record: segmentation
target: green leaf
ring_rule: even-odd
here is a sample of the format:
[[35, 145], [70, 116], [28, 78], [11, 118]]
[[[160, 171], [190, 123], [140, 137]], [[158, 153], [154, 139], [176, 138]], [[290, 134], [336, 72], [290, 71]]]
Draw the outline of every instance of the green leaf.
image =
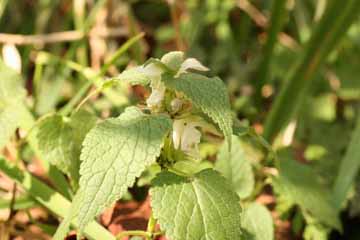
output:
[[246, 235], [249, 235], [249, 239], [254, 240], [274, 240], [274, 231], [273, 220], [271, 214], [267, 208], [257, 203], [252, 203], [244, 209], [242, 216], [242, 226], [245, 231]]
[[290, 156], [288, 151], [284, 150], [279, 153], [279, 163], [280, 173], [279, 177], [273, 177], [273, 184], [277, 194], [300, 206], [302, 210], [310, 213], [315, 218], [321, 222], [331, 227], [341, 230], [341, 224], [337, 215], [337, 210], [331, 200], [331, 191], [324, 186], [319, 180], [318, 176], [311, 167], [307, 166], [296, 161]]
[[0, 148], [2, 148], [8, 141], [18, 127], [19, 127], [24, 115], [26, 114], [26, 109], [23, 103], [23, 101], [26, 95], [26, 91], [23, 86], [21, 76], [13, 70], [6, 66], [0, 59], [0, 74], [1, 78], [0, 83]]
[[255, 182], [252, 167], [248, 158], [241, 145], [239, 138], [233, 135], [232, 140], [233, 147], [229, 153], [227, 144], [224, 144], [221, 148], [218, 154], [217, 160], [215, 165], [215, 169], [222, 173], [224, 177], [228, 179], [231, 184], [232, 189], [238, 194], [241, 199], [248, 197], [253, 192]]
[[19, 127], [21, 119], [22, 113], [21, 109], [19, 109], [19, 104], [18, 102], [14, 102], [12, 103], [6, 104], [6, 106], [2, 107], [0, 105], [0, 149], [5, 146], [5, 144], [9, 141], [10, 137], [14, 134], [15, 130]]
[[0, 74], [1, 78], [0, 85], [0, 102], [10, 102], [21, 101], [25, 98], [26, 94], [26, 90], [24, 89], [22, 79], [20, 75], [12, 69], [8, 67], [0, 60]]
[[123, 81], [124, 81], [132, 85], [141, 85], [145, 86], [149, 84], [151, 80], [148, 75], [143, 72], [143, 67], [141, 66], [133, 68], [124, 71], [116, 77], [115, 77], [110, 80]]
[[[11, 164], [6, 160], [0, 157], [0, 170], [13, 180], [17, 182], [23, 189], [27, 191], [28, 194], [40, 204], [49, 210], [53, 215], [60, 217], [64, 217], [69, 210], [71, 205], [69, 201], [63, 196], [54, 190], [26, 171], [19, 169], [15, 165]], [[95, 221], [92, 221], [84, 230], [84, 235], [90, 239], [115, 240], [116, 238], [108, 231], [102, 226]], [[77, 218], [70, 222], [72, 226], [77, 227]]]
[[304, 230], [303, 236], [304, 240], [328, 240], [329, 238], [329, 229], [328, 229], [325, 227], [318, 224], [307, 224]]
[[[21, 210], [30, 208], [38, 205], [33, 198], [32, 198], [26, 194], [21, 195], [23, 196], [19, 196], [15, 198], [13, 205], [13, 209], [16, 210]], [[10, 209], [12, 204], [12, 199], [0, 199], [0, 210], [6, 209]]]
[[73, 181], [77, 183], [79, 179], [80, 157], [81, 144], [87, 132], [95, 125], [96, 117], [85, 111], [79, 111], [73, 115], [70, 119], [64, 117], [60, 115], [54, 115], [46, 118], [39, 124], [37, 136], [40, 152], [43, 158], [58, 168], [66, 174], [68, 174]]
[[82, 195], [81, 191], [78, 191], [74, 198], [73, 198], [71, 206], [69, 207], [67, 212], [63, 220], [57, 229], [53, 237], [53, 240], [61, 240], [65, 239], [70, 229], [71, 222], [77, 217], [79, 212], [78, 211], [79, 208], [82, 200], [83, 194]]
[[81, 155], [80, 182], [80, 189], [84, 194], [80, 209], [79, 217], [80, 230], [106, 207], [110, 205], [120, 198], [126, 191], [128, 187], [133, 185], [136, 177], [139, 177], [146, 167], [155, 162], [160, 153], [163, 144], [163, 140], [171, 129], [171, 121], [166, 115], [148, 115], [143, 113], [135, 107], [129, 107], [117, 118], [111, 118], [106, 120], [99, 124], [89, 132], [84, 141]]
[[182, 74], [178, 77], [173, 77], [168, 74], [164, 74], [162, 79], [167, 87], [176, 91], [183, 92], [185, 96], [191, 100], [195, 106], [200, 109], [212, 119], [216, 123], [217, 123], [227, 139], [230, 147], [231, 146], [232, 124], [233, 124], [230, 104], [227, 89], [222, 80], [217, 77], [210, 78], [194, 73], [185, 73], [187, 74]]
[[196, 174], [192, 177], [186, 178], [167, 171], [160, 173], [153, 181], [153, 186], [150, 190], [151, 200], [151, 204], [155, 218], [159, 222], [161, 229], [165, 231], [165, 235], [170, 239], [175, 240], [212, 240], [216, 239], [227, 240], [242, 239], [242, 233], [240, 227], [240, 214], [241, 210], [238, 196], [229, 188], [227, 181], [215, 171], [210, 169], [206, 169]]
[[81, 146], [83, 141], [84, 141], [85, 137], [90, 130], [96, 125], [97, 117], [93, 114], [87, 111], [83, 110], [80, 110], [76, 112], [71, 116], [69, 124], [73, 130], [74, 140], [77, 145], [77, 146]]
[[357, 125], [355, 129], [350, 143], [348, 147], [345, 155], [341, 162], [340, 168], [334, 185], [334, 196], [335, 200], [334, 201], [337, 207], [341, 208], [342, 203], [346, 200], [347, 195], [359, 172], [360, 164], [360, 147], [359, 149], [360, 141], [360, 116], [357, 121]]

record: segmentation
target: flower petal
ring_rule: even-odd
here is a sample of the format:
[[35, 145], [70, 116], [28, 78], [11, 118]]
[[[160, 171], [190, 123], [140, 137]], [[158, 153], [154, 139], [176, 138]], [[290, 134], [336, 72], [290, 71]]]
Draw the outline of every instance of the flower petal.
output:
[[147, 75], [151, 78], [160, 78], [162, 73], [163, 73], [163, 69], [155, 64], [151, 63], [145, 66], [146, 67], [142, 66], [138, 67], [138, 71]]
[[181, 138], [182, 135], [184, 130], [185, 125], [185, 121], [182, 119], [180, 120], [174, 120], [173, 125], [173, 130], [172, 137], [175, 150], [180, 148]]
[[181, 66], [181, 65], [184, 61], [184, 53], [180, 51], [174, 51], [166, 54], [161, 58], [161, 62], [163, 62], [166, 66], [175, 71], [177, 71]]
[[2, 54], [5, 65], [13, 69], [17, 72], [20, 73], [21, 71], [21, 57], [18, 50], [15, 45], [11, 44], [5, 44], [2, 49]]
[[153, 107], [160, 106], [162, 101], [164, 98], [165, 90], [153, 89], [151, 93], [151, 94], [146, 101], [146, 102], [149, 107]]
[[178, 73], [179, 74], [186, 72], [188, 69], [192, 69], [200, 71], [208, 71], [209, 69], [200, 63], [197, 59], [193, 58], [188, 58], [182, 63]]

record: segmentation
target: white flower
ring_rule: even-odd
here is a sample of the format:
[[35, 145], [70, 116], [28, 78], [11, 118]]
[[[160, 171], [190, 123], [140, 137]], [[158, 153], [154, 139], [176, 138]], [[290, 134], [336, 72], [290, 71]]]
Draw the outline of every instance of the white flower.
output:
[[141, 66], [137, 68], [137, 71], [144, 74], [151, 79], [151, 81], [150, 85], [152, 89], [151, 95], [148, 98], [146, 102], [149, 107], [153, 107], [160, 106], [163, 99], [164, 99], [165, 91], [166, 90], [165, 86], [161, 81], [161, 73], [162, 75], [163, 71], [164, 70], [152, 63], [151, 63], [145, 66]]
[[201, 133], [199, 128], [201, 128], [201, 131], [204, 132], [210, 133], [217, 136], [221, 136], [221, 132], [220, 132], [211, 124], [207, 122], [202, 118], [198, 116], [190, 116], [192, 115], [186, 117], [173, 120], [173, 128], [172, 137], [174, 148], [183, 151], [187, 155], [195, 159], [200, 159], [199, 145], [201, 138]]
[[2, 49], [2, 55], [5, 65], [13, 69], [17, 72], [20, 73], [21, 71], [21, 57], [15, 45], [11, 44], [5, 44]]
[[197, 59], [193, 58], [188, 58], [181, 64], [180, 68], [176, 74], [177, 76], [183, 73], [185, 73], [190, 69], [201, 71], [208, 71], [209, 69], [201, 64]]
[[200, 127], [204, 124], [197, 119], [191, 118], [187, 118], [185, 119], [180, 119], [174, 120], [173, 125], [173, 132], [172, 136], [175, 149], [179, 149], [183, 151], [188, 155], [196, 159], [200, 158], [199, 157], [199, 152], [198, 145], [200, 142], [201, 136], [201, 132], [196, 127]]
[[[160, 107], [165, 95], [165, 91], [166, 89], [164, 85], [161, 81], [161, 76], [164, 71], [164, 69], [154, 63], [150, 63], [145, 66], [141, 66], [137, 68], [138, 71], [144, 74], [151, 79], [150, 86], [152, 90], [151, 94], [146, 102], [149, 107], [153, 108]], [[208, 69], [204, 66], [197, 60], [193, 58], [189, 58], [184, 61], [184, 52], [171, 52], [166, 54], [161, 58], [161, 62], [165, 64], [169, 68], [177, 71], [175, 77], [179, 76], [180, 74], [185, 73], [190, 69], [201, 71], [208, 71]], [[180, 108], [179, 103], [174, 103], [175, 108]]]

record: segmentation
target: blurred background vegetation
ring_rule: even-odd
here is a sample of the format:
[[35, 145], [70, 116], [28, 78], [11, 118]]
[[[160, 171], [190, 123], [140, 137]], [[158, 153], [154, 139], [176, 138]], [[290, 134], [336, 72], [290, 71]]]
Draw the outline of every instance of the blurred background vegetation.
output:
[[[234, 113], [239, 120], [245, 121], [269, 142], [277, 152], [278, 160], [274, 160], [261, 152], [256, 144], [245, 144], [253, 167], [256, 182], [252, 194], [243, 201], [257, 201], [268, 206], [272, 213], [275, 225], [276, 239], [360, 239], [360, 178], [358, 169], [360, 164], [360, 125], [359, 121], [360, 79], [360, 22], [358, 16], [360, 4], [357, 0], [257, 0], [131, 0], [0, 0], [0, 41], [3, 61], [8, 64], [14, 62], [22, 76], [27, 92], [26, 104], [31, 114], [30, 120], [24, 116], [18, 116], [29, 123], [23, 129], [29, 129], [32, 121], [52, 112], [60, 110], [66, 113], [84, 97], [94, 86], [99, 78], [115, 76], [128, 67], [142, 64], [149, 57], [160, 57], [166, 52], [176, 50], [185, 51], [187, 55], [198, 59], [212, 71], [208, 75], [219, 75], [227, 84]], [[123, 85], [92, 97], [87, 107], [102, 117], [115, 116], [130, 104], [142, 104], [149, 93], [148, 89]], [[47, 239], [56, 226], [56, 219], [34, 220], [44, 233], [41, 238]], [[1, 194], [5, 200], [0, 203], [2, 209], [9, 208], [12, 189], [4, 182]], [[21, 228], [15, 226], [11, 236], [21, 236], [26, 239], [36, 239], [22, 233], [31, 231], [28, 222]], [[142, 32], [144, 36], [123, 53], [121, 47], [126, 41]], [[217, 152], [216, 146], [203, 144], [202, 154], [209, 159]], [[31, 151], [24, 145], [19, 154], [29, 165], [33, 158]], [[334, 230], [336, 224], [329, 220], [334, 212], [340, 215], [343, 231]], [[323, 198], [326, 194], [330, 199], [332, 212], [324, 208]], [[11, 159], [13, 148], [8, 143], [4, 151]], [[18, 209], [28, 209], [34, 205], [21, 205]], [[111, 63], [104, 71], [104, 63]], [[0, 71], [0, 85], [4, 74]], [[147, 183], [146, 175], [142, 182]], [[32, 171], [37, 175], [45, 174]]]

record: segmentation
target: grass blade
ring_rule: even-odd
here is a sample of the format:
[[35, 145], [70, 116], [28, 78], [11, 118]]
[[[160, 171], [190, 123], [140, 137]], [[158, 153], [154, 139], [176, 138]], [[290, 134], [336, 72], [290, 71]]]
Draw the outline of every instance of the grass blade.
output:
[[261, 98], [261, 91], [263, 86], [267, 81], [269, 74], [270, 65], [273, 52], [277, 39], [278, 35], [282, 28], [285, 22], [286, 16], [287, 15], [286, 6], [287, 0], [274, 0], [271, 11], [271, 16], [269, 29], [267, 33], [267, 40], [265, 45], [263, 49], [263, 57], [261, 60], [260, 65], [258, 71], [257, 77], [255, 80], [255, 90], [256, 88], [255, 98], [256, 102], [260, 104]]
[[359, 149], [360, 143], [360, 116], [357, 121], [357, 125], [353, 133], [351, 141], [348, 147], [345, 155], [341, 162], [341, 163], [338, 175], [335, 181], [334, 188], [334, 202], [339, 209], [346, 198], [349, 191], [351, 187], [351, 185], [354, 181], [358, 173], [360, 166], [360, 147]]
[[273, 106], [265, 123], [264, 138], [271, 142], [277, 134], [283, 129], [295, 114], [301, 105], [304, 96], [309, 85], [310, 85], [315, 74], [339, 41], [349, 28], [358, 15], [360, 8], [359, 0], [352, 0], [340, 1], [333, 0], [329, 4], [322, 18], [316, 27], [306, 47], [302, 56], [299, 61], [289, 73], [285, 84], [282, 89]]

